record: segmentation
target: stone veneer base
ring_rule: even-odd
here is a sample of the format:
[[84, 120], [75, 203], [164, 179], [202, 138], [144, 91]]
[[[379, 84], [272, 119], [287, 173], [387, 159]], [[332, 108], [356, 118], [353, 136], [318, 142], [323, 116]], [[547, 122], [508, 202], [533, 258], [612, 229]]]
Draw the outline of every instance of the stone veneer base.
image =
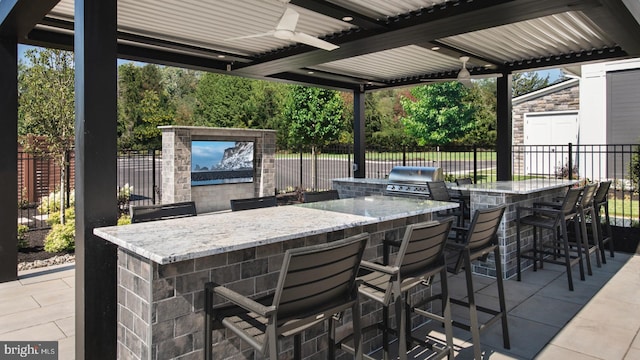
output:
[[[401, 239], [408, 224], [430, 220], [431, 214], [424, 214], [362, 226], [226, 253], [164, 265], [160, 265], [121, 248], [118, 253], [118, 355], [120, 359], [202, 359], [204, 355], [204, 283], [214, 281], [249, 296], [264, 294], [275, 287], [284, 253], [287, 249], [333, 241], [363, 232], [370, 232], [371, 238], [364, 255], [364, 259], [381, 261], [383, 239]], [[237, 358], [240, 352], [244, 358], [262, 358], [253, 354], [253, 349], [225, 331], [218, 329], [213, 332], [215, 359]], [[324, 324], [320, 324], [305, 332], [303, 339], [303, 352], [305, 357], [326, 358], [328, 336]], [[382, 313], [380, 306], [370, 301], [361, 303], [362, 327], [380, 322]], [[381, 335], [365, 337], [364, 352], [372, 352], [381, 347]], [[290, 357], [292, 350], [292, 339], [287, 339], [279, 343], [283, 358]], [[338, 330], [338, 337], [350, 331], [350, 312], [346, 313]], [[416, 298], [430, 295], [430, 288], [422, 288], [411, 295]], [[342, 354], [337, 358], [351, 358], [346, 354]]]

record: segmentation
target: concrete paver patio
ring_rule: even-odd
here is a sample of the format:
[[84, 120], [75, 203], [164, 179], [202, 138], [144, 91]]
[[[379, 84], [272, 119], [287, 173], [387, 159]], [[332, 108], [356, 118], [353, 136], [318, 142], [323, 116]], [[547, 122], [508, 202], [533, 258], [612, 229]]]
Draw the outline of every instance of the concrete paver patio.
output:
[[[617, 253], [615, 258], [607, 257], [607, 263], [600, 268], [594, 268], [594, 275], [581, 282], [578, 275], [574, 275], [575, 291], [568, 291], [566, 275], [562, 267], [545, 264], [545, 268], [536, 272], [529, 269], [523, 273], [522, 281], [509, 280], [505, 282], [511, 349], [503, 350], [501, 328], [499, 322], [481, 334], [484, 357], [494, 359], [556, 359], [560, 358], [583, 359], [640, 359], [640, 316], [636, 313], [640, 306], [640, 256]], [[0, 284], [0, 340], [22, 340], [59, 341], [59, 359], [75, 359], [74, 290], [75, 271], [73, 264], [52, 267], [21, 272], [17, 281]], [[478, 276], [474, 280], [478, 303], [494, 307], [497, 302], [495, 280]], [[470, 334], [459, 329], [454, 329], [456, 359], [469, 359], [473, 356]], [[464, 278], [461, 274], [449, 277], [452, 296], [464, 294]], [[438, 325], [429, 330], [429, 325], [419, 330], [441, 338], [443, 329]], [[454, 306], [454, 317], [468, 318], [467, 310]], [[422, 349], [413, 349], [414, 359], [428, 358]]]

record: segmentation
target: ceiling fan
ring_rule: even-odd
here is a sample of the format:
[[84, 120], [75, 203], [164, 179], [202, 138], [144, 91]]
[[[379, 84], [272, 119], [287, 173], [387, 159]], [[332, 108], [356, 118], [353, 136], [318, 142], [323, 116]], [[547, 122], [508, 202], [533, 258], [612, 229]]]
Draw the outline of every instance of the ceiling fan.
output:
[[268, 36], [272, 36], [279, 39], [301, 43], [329, 51], [339, 48], [339, 46], [302, 32], [295, 31], [299, 16], [299, 13], [290, 7], [286, 6], [284, 11], [279, 20], [274, 30], [263, 33], [225, 39], [225, 41], [231, 41], [243, 39]]
[[421, 79], [421, 81], [428, 82], [435, 82], [458, 81], [466, 87], [470, 89], [472, 86], [471, 78], [476, 78], [501, 77], [501, 74], [484, 74], [472, 76], [466, 66], [466, 65], [469, 60], [469, 56], [461, 56], [459, 59], [462, 64], [461, 68], [456, 78], [427, 79]]

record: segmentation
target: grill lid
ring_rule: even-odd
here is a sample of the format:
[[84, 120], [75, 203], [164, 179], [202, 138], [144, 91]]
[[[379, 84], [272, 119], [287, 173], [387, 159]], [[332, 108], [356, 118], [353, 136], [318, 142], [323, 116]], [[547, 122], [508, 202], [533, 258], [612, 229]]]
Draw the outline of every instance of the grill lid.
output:
[[426, 182], [431, 181], [442, 181], [444, 178], [442, 170], [440, 167], [428, 167], [406, 166], [394, 166], [390, 172], [388, 178], [388, 183], [407, 184], [421, 184], [426, 185]]

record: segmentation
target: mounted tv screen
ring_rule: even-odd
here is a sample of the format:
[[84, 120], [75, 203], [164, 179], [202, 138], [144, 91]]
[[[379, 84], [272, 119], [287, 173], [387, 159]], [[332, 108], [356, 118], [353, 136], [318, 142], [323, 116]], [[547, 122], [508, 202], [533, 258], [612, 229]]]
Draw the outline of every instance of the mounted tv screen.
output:
[[249, 183], [253, 182], [254, 167], [254, 143], [249, 141], [226, 141], [194, 140], [192, 143], [191, 182], [192, 186], [212, 185], [238, 183]]

